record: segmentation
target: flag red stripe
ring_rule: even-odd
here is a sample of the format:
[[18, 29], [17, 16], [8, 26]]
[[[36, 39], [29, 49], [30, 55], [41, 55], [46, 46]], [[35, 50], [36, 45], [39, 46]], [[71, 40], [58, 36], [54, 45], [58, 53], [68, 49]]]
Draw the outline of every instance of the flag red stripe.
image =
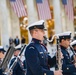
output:
[[41, 3], [37, 3], [37, 7], [39, 16], [39, 19], [45, 19], [43, 20], [50, 19], [51, 19], [50, 6], [49, 8], [48, 0], [43, 0], [43, 2]]
[[70, 20], [74, 20], [73, 7], [73, 0], [67, 0], [67, 5], [63, 5], [65, 6], [65, 11], [69, 19]]
[[27, 13], [22, 0], [17, 0], [15, 1], [10, 1], [12, 7], [14, 11], [17, 15], [19, 17], [27, 16]]

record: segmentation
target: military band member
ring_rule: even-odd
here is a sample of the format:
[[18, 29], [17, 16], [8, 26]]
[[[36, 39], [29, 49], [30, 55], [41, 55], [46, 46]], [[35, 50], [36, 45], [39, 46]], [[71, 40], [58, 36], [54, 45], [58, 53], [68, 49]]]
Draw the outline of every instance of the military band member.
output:
[[54, 71], [50, 71], [49, 66], [51, 67], [51, 66], [55, 65], [56, 61], [56, 57], [51, 58], [48, 54], [46, 47], [44, 45], [43, 46], [41, 42], [45, 39], [43, 37], [45, 34], [44, 30], [46, 30], [44, 26], [44, 20], [40, 20], [40, 21], [33, 23], [35, 24], [28, 25], [27, 29], [29, 30], [32, 37], [32, 41], [30, 43], [26, 48], [25, 53], [26, 63], [27, 67], [27, 71], [26, 75], [62, 75], [62, 71], [60, 70]]
[[[24, 65], [22, 61], [19, 59], [18, 58], [17, 63], [14, 68], [13, 71], [12, 75], [25, 75]], [[15, 47], [14, 57], [11, 61], [10, 66], [12, 65], [16, 58], [19, 54], [21, 50], [21, 45], [19, 45]]]
[[70, 44], [73, 48], [76, 54], [76, 40], [72, 41], [74, 42], [70, 42], [72, 43]]
[[[3, 59], [5, 54], [4, 53], [6, 52], [3, 47], [4, 46], [0, 46], [0, 66], [2, 62], [2, 58]], [[0, 75], [4, 75], [3, 72], [2, 68], [1, 70], [0, 68]]]
[[76, 63], [73, 64], [69, 53], [68, 50], [69, 52], [68, 48], [70, 44], [71, 34], [71, 32], [63, 32], [65, 33], [61, 33], [59, 36], [60, 44], [61, 50], [63, 54], [63, 58], [64, 56], [63, 61], [62, 69], [63, 71], [63, 75], [76, 75], [75, 73], [76, 71]]
[[76, 63], [76, 40], [74, 40], [74, 41], [70, 43], [70, 45], [72, 48], [73, 53], [74, 63]]

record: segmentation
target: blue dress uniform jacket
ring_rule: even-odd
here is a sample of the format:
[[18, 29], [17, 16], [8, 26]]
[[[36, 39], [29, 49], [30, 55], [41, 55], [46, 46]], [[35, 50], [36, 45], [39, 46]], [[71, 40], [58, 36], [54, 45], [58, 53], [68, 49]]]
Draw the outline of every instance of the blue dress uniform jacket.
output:
[[51, 66], [55, 65], [56, 61], [56, 57], [51, 58], [48, 54], [46, 48], [42, 45], [41, 45], [39, 40], [33, 38], [31, 43], [26, 47], [25, 54], [26, 59], [27, 71], [26, 75], [54, 75], [53, 71], [50, 71], [48, 67], [48, 66], [52, 67]]
[[74, 64], [73, 64], [69, 54], [65, 47], [61, 46], [61, 50], [63, 54], [63, 58], [64, 56], [63, 61], [62, 69], [63, 71], [63, 75], [76, 75], [75, 72], [76, 72], [76, 68], [75, 68]]
[[[24, 67], [22, 61], [18, 60], [16, 65], [15, 66], [13, 70], [13, 74], [11, 75], [25, 75]], [[16, 58], [14, 58], [11, 60], [10, 67], [12, 65]]]
[[2, 69], [0, 69], [0, 75], [4, 75]]

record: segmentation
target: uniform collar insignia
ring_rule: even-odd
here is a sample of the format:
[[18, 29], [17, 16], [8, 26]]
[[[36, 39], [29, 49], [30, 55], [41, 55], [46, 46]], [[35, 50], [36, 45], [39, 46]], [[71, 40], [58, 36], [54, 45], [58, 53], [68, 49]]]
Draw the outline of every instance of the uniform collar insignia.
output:
[[40, 52], [40, 54], [43, 54], [43, 52]]

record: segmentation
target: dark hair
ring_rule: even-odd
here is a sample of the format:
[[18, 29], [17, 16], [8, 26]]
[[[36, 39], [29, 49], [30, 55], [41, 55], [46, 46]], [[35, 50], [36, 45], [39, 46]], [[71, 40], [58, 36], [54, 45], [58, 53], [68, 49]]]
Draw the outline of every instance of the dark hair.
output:
[[60, 44], [62, 40], [65, 40], [69, 38], [63, 38], [65, 39], [62, 38], [60, 39], [59, 40]]

